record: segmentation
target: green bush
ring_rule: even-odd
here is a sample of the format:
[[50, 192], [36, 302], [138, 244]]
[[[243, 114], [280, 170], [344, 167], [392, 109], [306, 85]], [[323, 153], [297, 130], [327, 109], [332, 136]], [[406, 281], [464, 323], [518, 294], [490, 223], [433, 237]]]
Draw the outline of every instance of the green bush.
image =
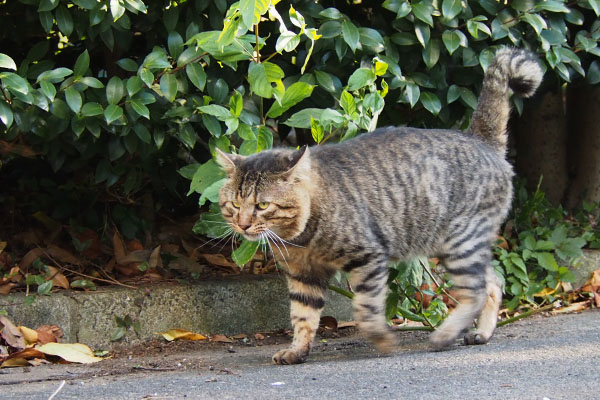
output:
[[[550, 87], [570, 81], [600, 82], [598, 39], [600, 35], [600, 1], [519, 0], [437, 1], [332, 2], [244, 0], [237, 2], [198, 0], [165, 1], [151, 0], [19, 0], [0, 3], [2, 38], [0, 115], [3, 171], [17, 177], [22, 190], [40, 190], [42, 194], [28, 204], [30, 212], [43, 211], [58, 220], [99, 227], [105, 219], [105, 196], [98, 196], [106, 186], [111, 202], [109, 216], [129, 238], [141, 234], [147, 221], [135, 211], [145, 193], [151, 193], [156, 208], [193, 210], [185, 198], [186, 179], [191, 180], [190, 193], [200, 193], [200, 205], [215, 201], [223, 176], [210, 157], [215, 147], [248, 155], [269, 148], [294, 133], [298, 143], [344, 140], [380, 125], [407, 125], [423, 127], [466, 127], [476, 102], [483, 74], [497, 46], [510, 45], [529, 48], [538, 53], [549, 70], [544, 80]], [[208, 214], [197, 226], [197, 231], [214, 237], [221, 233]], [[517, 110], [523, 109], [520, 99], [514, 100]], [[56, 173], [48, 174], [46, 164]]]

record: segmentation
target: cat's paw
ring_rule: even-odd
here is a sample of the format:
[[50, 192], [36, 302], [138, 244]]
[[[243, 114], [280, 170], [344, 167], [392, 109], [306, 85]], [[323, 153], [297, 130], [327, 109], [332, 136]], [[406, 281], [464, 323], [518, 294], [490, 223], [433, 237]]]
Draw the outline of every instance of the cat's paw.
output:
[[488, 343], [489, 339], [490, 339], [489, 335], [485, 335], [484, 333], [477, 331], [471, 331], [473, 332], [468, 332], [464, 337], [464, 344], [467, 345], [480, 345]]
[[432, 333], [430, 338], [430, 342], [434, 350], [439, 351], [446, 349], [455, 343], [458, 336], [455, 332], [449, 331], [442, 329], [438, 329]]
[[308, 356], [308, 352], [304, 353], [297, 350], [291, 349], [285, 349], [278, 352], [272, 357], [273, 363], [280, 365], [288, 365], [297, 364], [305, 362]]
[[396, 350], [398, 342], [397, 336], [391, 331], [386, 331], [376, 335], [372, 335], [370, 339], [374, 343], [376, 347], [379, 352], [388, 354]]

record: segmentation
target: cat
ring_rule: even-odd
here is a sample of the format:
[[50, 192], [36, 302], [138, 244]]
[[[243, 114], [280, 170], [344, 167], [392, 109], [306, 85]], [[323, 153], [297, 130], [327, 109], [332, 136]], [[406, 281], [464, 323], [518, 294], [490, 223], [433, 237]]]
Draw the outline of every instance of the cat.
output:
[[[502, 293], [501, 284], [492, 267], [491, 245], [511, 205], [513, 169], [505, 159], [511, 90], [523, 97], [531, 96], [540, 84], [543, 73], [536, 56], [529, 51], [505, 47], [500, 49], [486, 71], [478, 104], [473, 114], [470, 128], [465, 131], [385, 127], [341, 143], [298, 149], [271, 149], [248, 157], [217, 151], [216, 160], [228, 176], [220, 192], [219, 202], [223, 216], [235, 232], [252, 241], [268, 240], [279, 263], [286, 271], [291, 303], [291, 321], [294, 332], [291, 346], [276, 353], [272, 361], [277, 364], [294, 364], [306, 361], [318, 326], [329, 279], [338, 270], [347, 271], [354, 294], [353, 309], [360, 330], [383, 352], [393, 351], [397, 338], [387, 324], [384, 316], [389, 261], [423, 255], [438, 257], [450, 274], [459, 304], [431, 335], [433, 349], [442, 349], [452, 345], [463, 332], [465, 344], [486, 344], [495, 330]], [[471, 330], [476, 318], [477, 329]]]

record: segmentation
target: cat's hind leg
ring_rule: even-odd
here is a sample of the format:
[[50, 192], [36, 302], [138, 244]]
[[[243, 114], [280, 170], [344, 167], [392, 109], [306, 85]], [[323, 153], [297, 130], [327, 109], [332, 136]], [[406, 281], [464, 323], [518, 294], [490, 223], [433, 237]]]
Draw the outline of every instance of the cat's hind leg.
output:
[[346, 264], [344, 269], [350, 272], [350, 280], [354, 293], [353, 303], [354, 315], [358, 323], [359, 330], [371, 341], [375, 344], [378, 350], [386, 353], [394, 350], [397, 343], [396, 335], [392, 332], [387, 323], [385, 313], [385, 304], [387, 293], [387, 281], [388, 275], [387, 258], [382, 255], [366, 255], [355, 259]]
[[477, 320], [477, 329], [466, 333], [464, 340], [465, 344], [469, 345], [480, 344], [484, 344], [488, 342], [494, 333], [497, 324], [498, 314], [502, 299], [502, 292], [501, 283], [492, 268], [487, 268], [486, 285], [486, 291], [487, 299], [483, 309]]
[[[468, 336], [467, 342], [485, 342], [490, 338], [495, 326], [495, 320], [492, 321], [493, 313], [497, 312], [499, 301], [497, 286], [492, 285], [489, 278], [494, 272], [491, 265], [491, 247], [488, 235], [471, 235], [467, 239], [452, 247], [452, 252], [443, 256], [443, 262], [453, 281], [453, 287], [459, 304], [450, 314], [438, 329], [431, 334], [431, 343], [435, 349], [442, 349], [454, 343], [456, 339], [471, 328], [475, 319], [481, 315], [481, 327], [478, 334], [474, 336]], [[495, 297], [488, 296], [489, 289]]]

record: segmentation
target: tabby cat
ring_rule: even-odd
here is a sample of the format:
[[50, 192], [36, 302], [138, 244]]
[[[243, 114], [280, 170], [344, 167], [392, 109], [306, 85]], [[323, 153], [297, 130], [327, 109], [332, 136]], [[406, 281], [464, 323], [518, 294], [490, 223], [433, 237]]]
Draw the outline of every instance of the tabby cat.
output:
[[[543, 74], [535, 56], [523, 49], [501, 48], [486, 71], [481, 96], [468, 131], [416, 129], [405, 127], [386, 127], [342, 143], [301, 149], [274, 149], [246, 157], [218, 151], [217, 161], [226, 172], [227, 180], [220, 192], [220, 206], [224, 217], [234, 231], [253, 241], [264, 240], [269, 242], [278, 261], [286, 270], [291, 302], [291, 317], [294, 333], [292, 346], [276, 353], [272, 360], [278, 364], [294, 364], [306, 361], [319, 322], [329, 278], [338, 270], [347, 271], [354, 292], [353, 307], [359, 329], [382, 351], [393, 350], [397, 338], [387, 325], [384, 313], [389, 261], [422, 255], [437, 256], [451, 275], [459, 304], [431, 337], [433, 348], [440, 349], [449, 346], [464, 332], [466, 345], [487, 343], [495, 329], [502, 290], [491, 264], [491, 244], [511, 205], [513, 168], [505, 159], [510, 89], [524, 97], [531, 96], [539, 85]], [[476, 318], [477, 330], [470, 330]]]

